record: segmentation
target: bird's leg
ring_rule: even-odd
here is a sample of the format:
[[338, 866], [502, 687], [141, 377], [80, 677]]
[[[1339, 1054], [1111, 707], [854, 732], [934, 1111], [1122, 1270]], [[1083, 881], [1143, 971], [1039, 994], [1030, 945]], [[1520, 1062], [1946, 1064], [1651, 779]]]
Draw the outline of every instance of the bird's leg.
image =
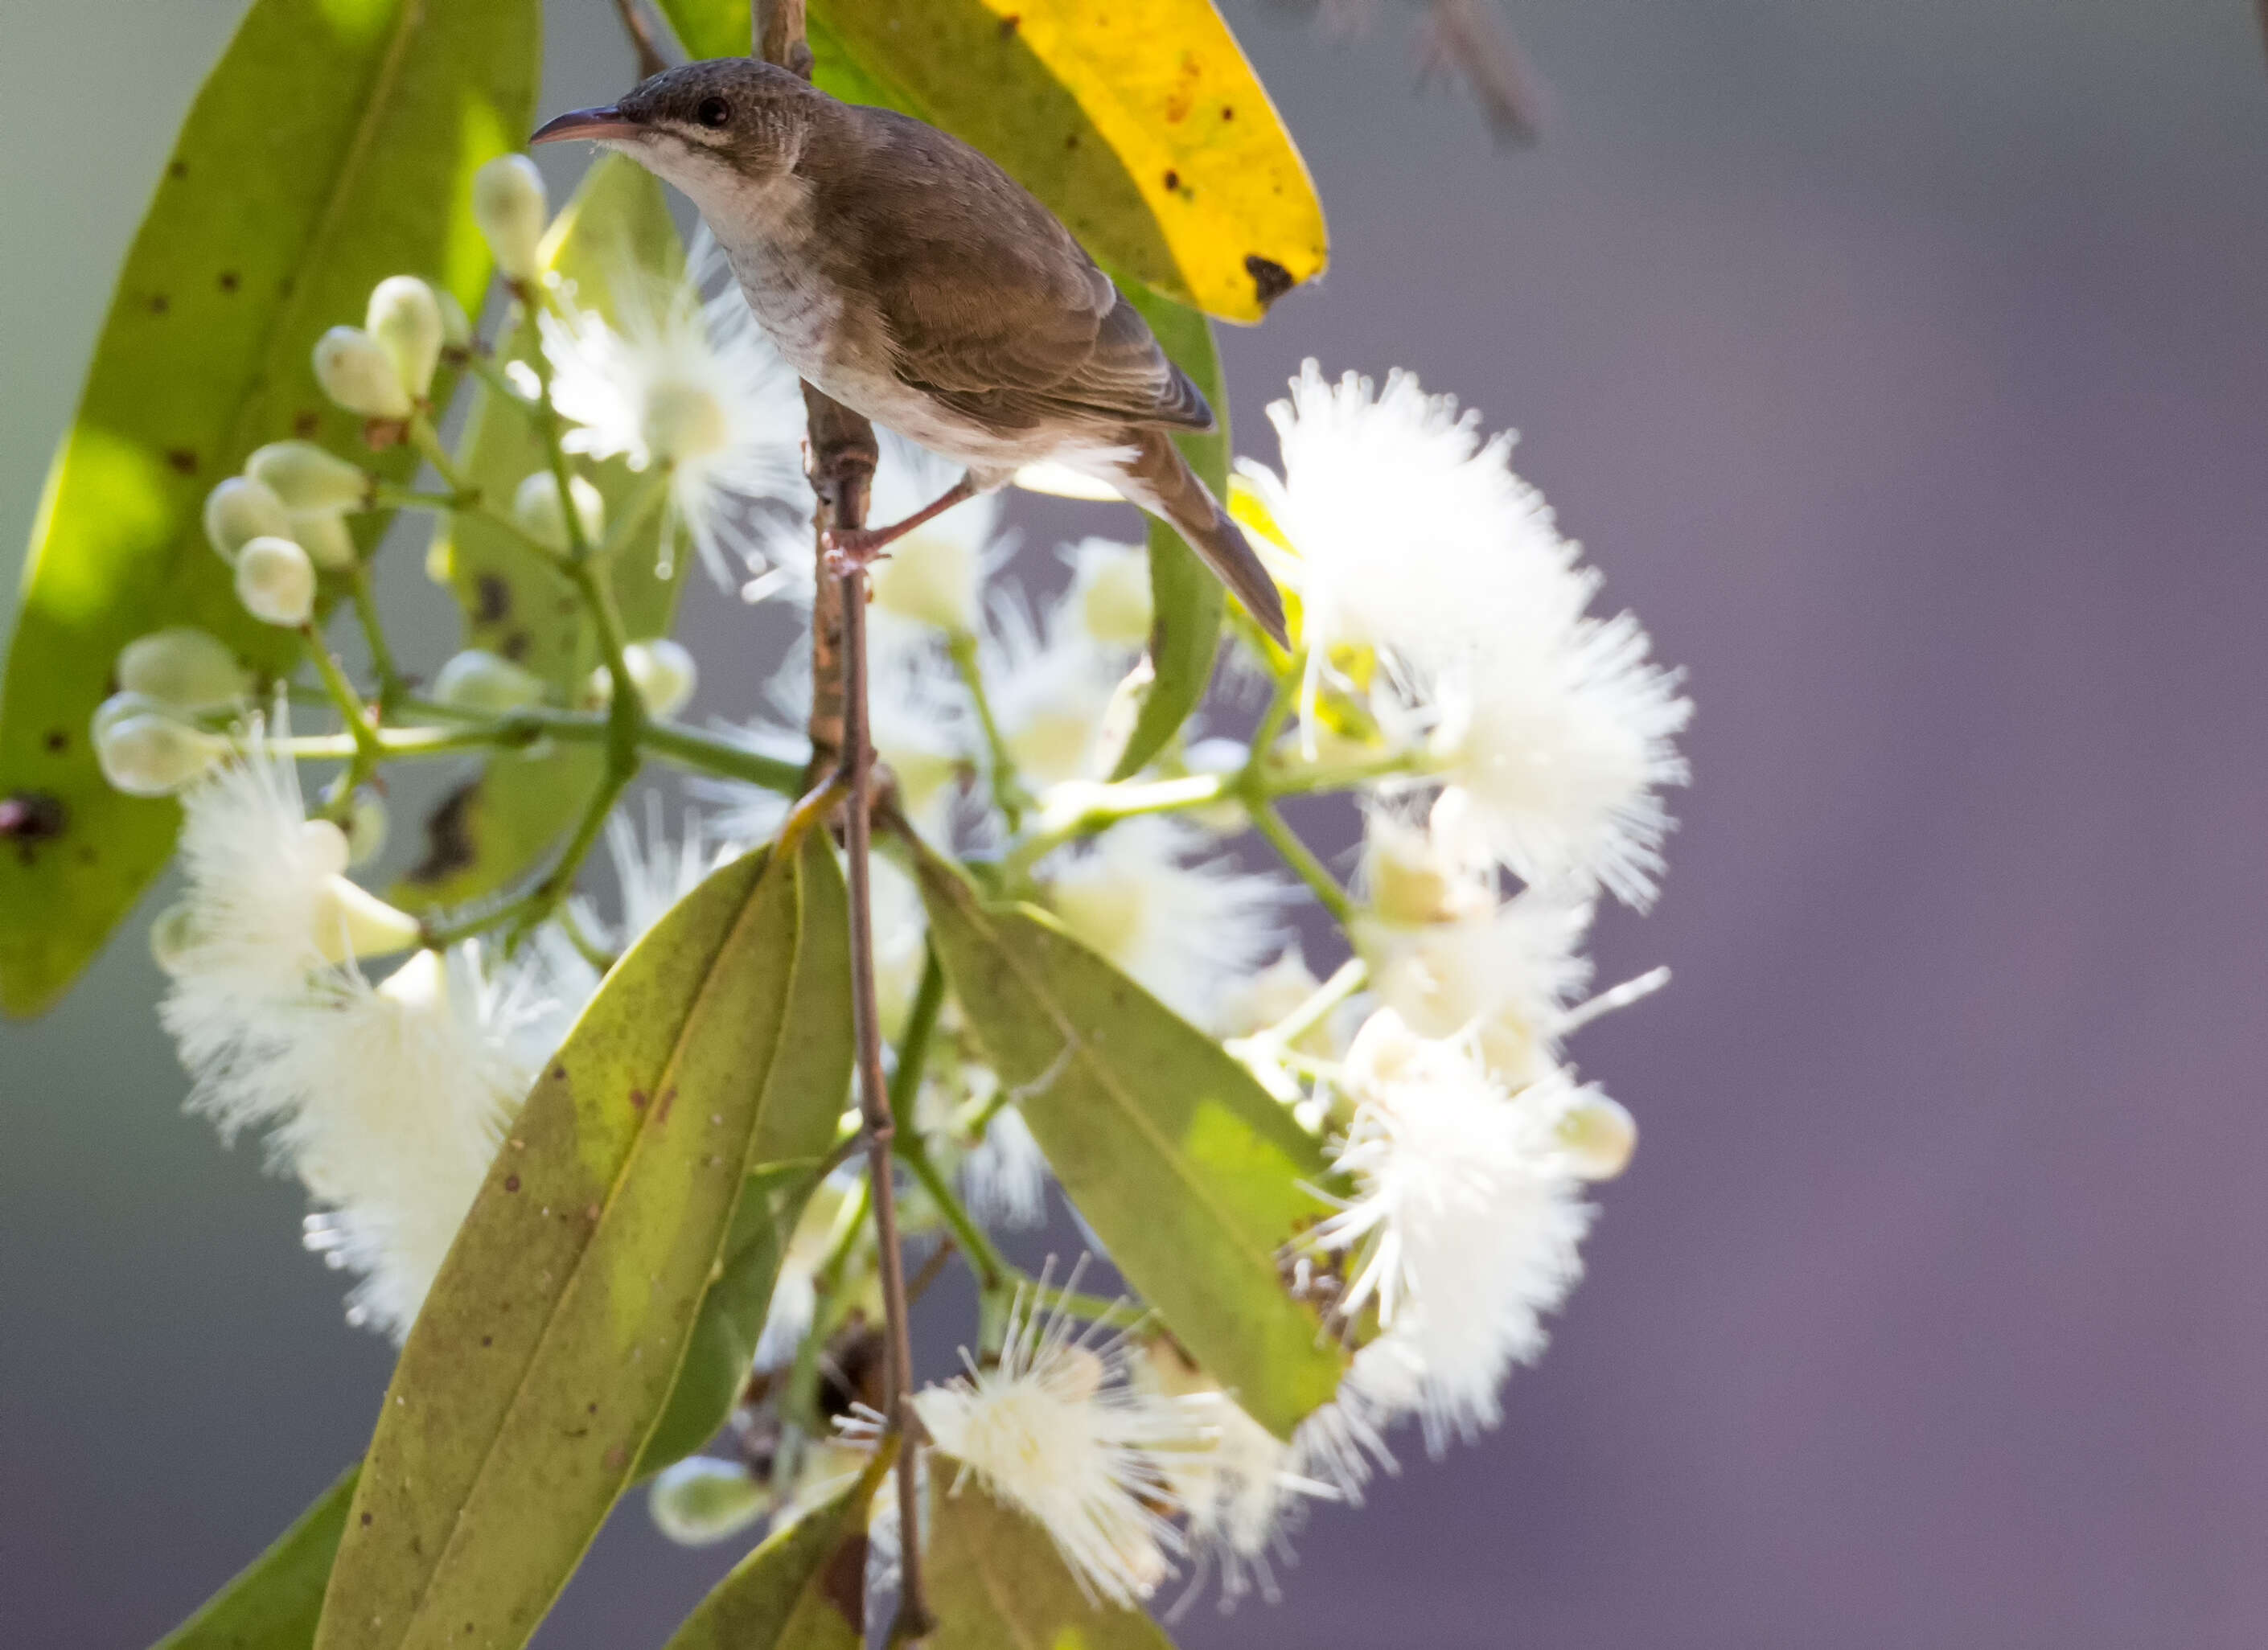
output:
[[823, 545], [829, 571], [838, 577], [865, 567], [879, 556], [885, 547], [959, 504], [976, 497], [978, 490], [972, 478], [965, 474], [959, 482], [928, 505], [895, 524], [875, 528], [828, 528], [824, 531]]

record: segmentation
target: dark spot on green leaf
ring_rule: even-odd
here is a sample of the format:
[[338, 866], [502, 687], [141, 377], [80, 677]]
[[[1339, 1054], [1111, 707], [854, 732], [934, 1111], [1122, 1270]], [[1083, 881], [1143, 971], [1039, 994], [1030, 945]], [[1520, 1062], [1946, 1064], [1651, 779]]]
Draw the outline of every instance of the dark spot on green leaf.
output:
[[525, 658], [530, 650], [533, 638], [523, 630], [514, 631], [501, 641], [498, 651], [505, 659], [516, 662]]
[[67, 749], [70, 742], [67, 732], [60, 728], [48, 730], [42, 741], [45, 749], [51, 754], [61, 754]]
[[1020, 23], [1020, 14], [1008, 14], [1002, 18], [998, 26], [999, 37], [1004, 41], [1010, 39], [1017, 33]]
[[240, 286], [240, 276], [236, 270], [222, 270], [217, 278], [217, 284], [221, 291], [225, 293], [235, 293]]
[[165, 456], [168, 466], [176, 472], [184, 475], [195, 475], [198, 468], [198, 461], [195, 452], [183, 448], [173, 448], [167, 451]]
[[148, 309], [154, 314], [166, 314], [171, 304], [168, 296], [163, 293], [157, 293], [150, 296], [146, 301]]
[[504, 1182], [504, 1190], [509, 1192], [517, 1192], [520, 1188], [520, 1177], [515, 1174], [508, 1175]]
[[320, 416], [319, 412], [310, 409], [302, 409], [294, 418], [293, 428], [295, 435], [304, 438], [313, 438], [317, 432], [320, 424]]
[[1163, 178], [1164, 188], [1169, 192], [1177, 192], [1181, 187], [1181, 181], [1177, 170], [1169, 168], [1165, 173]]
[[365, 1510], [360, 1516], [360, 1522], [363, 1527], [370, 1527], [372, 1522], [372, 1514]]
[[641, 1109], [646, 1105], [648, 1097], [643, 1090], [633, 1088], [630, 1093], [629, 1098], [630, 1106], [635, 1109]]
[[1279, 263], [1256, 254], [1245, 257], [1244, 267], [1253, 280], [1258, 300], [1263, 308], [1270, 306], [1295, 284], [1288, 271]]
[[466, 783], [442, 800], [426, 821], [426, 852], [422, 861], [406, 873], [405, 880], [414, 885], [438, 884], [475, 862], [475, 850], [469, 829], [469, 819], [481, 784], [477, 778]]
[[188, 172], [186, 163], [179, 159], [173, 159], [167, 167], [167, 177], [176, 180], [186, 178]]
[[475, 620], [481, 624], [497, 624], [508, 615], [512, 608], [512, 591], [509, 583], [498, 574], [483, 572], [476, 579]]
[[[26, 845], [52, 839], [63, 834], [69, 817], [64, 805], [57, 797], [43, 792], [18, 792], [0, 799], [0, 840], [11, 840]], [[49, 749], [60, 748], [50, 742]]]

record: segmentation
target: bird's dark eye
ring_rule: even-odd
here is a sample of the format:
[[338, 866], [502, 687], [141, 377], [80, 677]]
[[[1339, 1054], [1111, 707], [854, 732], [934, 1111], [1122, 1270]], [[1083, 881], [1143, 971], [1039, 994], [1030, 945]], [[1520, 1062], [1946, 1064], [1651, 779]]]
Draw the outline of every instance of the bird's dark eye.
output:
[[711, 129], [721, 129], [728, 123], [731, 116], [730, 106], [725, 98], [718, 96], [711, 96], [703, 99], [696, 107], [696, 115], [700, 124]]

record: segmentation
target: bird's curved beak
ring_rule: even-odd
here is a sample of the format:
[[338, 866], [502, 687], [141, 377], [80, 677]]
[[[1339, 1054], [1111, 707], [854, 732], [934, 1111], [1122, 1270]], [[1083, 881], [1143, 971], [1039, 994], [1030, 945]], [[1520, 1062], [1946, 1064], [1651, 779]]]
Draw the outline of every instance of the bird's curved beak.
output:
[[606, 106], [567, 112], [556, 116], [538, 129], [528, 140], [531, 146], [548, 143], [578, 139], [598, 141], [634, 136], [643, 129], [637, 122], [625, 117], [615, 106]]

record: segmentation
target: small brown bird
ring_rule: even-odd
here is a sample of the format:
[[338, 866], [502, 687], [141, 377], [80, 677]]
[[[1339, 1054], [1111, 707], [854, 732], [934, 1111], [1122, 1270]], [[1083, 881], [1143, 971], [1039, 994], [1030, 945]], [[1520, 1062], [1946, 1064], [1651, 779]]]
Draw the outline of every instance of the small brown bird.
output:
[[1241, 533], [1174, 446], [1170, 432], [1215, 427], [1204, 394], [1167, 357], [1144, 320], [1048, 209], [980, 152], [954, 136], [895, 112], [843, 103], [780, 69], [749, 58], [692, 63], [649, 77], [613, 106], [565, 113], [539, 129], [532, 143], [590, 139], [626, 153], [691, 198], [726, 255], [756, 319], [801, 377], [850, 409], [968, 468], [961, 483], [903, 523], [835, 537], [837, 556], [861, 562], [904, 531], [966, 497], [1005, 485], [1021, 467], [1049, 460], [1101, 480], [1178, 530], [1279, 645], [1286, 637], [1277, 587]]

